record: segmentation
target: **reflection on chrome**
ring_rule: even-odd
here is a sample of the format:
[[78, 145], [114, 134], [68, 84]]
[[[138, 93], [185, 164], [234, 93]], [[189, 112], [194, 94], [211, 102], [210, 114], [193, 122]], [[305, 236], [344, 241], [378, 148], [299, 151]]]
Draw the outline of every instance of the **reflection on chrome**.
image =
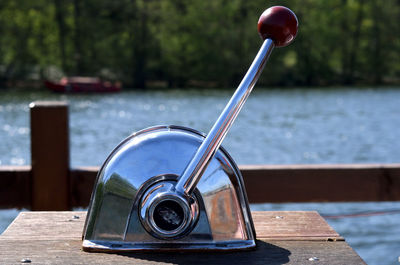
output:
[[259, 32], [264, 41], [253, 62], [239, 86], [206, 137], [191, 129], [174, 126], [160, 126], [146, 129], [128, 138], [113, 151], [100, 170], [92, 197], [83, 235], [83, 249], [88, 251], [159, 250], [188, 250], [192, 249], [217, 250], [246, 249], [255, 247], [255, 233], [241, 175], [235, 163], [220, 145], [235, 120], [257, 81], [273, 48], [289, 44], [288, 36], [296, 36], [298, 21], [293, 12], [285, 7], [278, 6], [267, 9], [260, 18], [258, 25]]
[[[114, 150], [99, 171], [83, 234], [83, 249], [87, 251], [126, 251], [149, 250], [167, 250], [176, 249], [183, 250], [202, 249], [207, 250], [247, 249], [255, 246], [255, 234], [241, 175], [235, 163], [224, 149], [220, 148], [206, 169], [191, 198], [179, 198], [171, 197], [169, 192], [204, 139], [203, 135], [191, 129], [175, 126], [158, 126], [141, 131], [129, 137]], [[161, 194], [171, 202], [161, 204], [159, 209], [142, 206], [160, 199]], [[169, 213], [157, 220], [152, 214], [158, 212]], [[172, 221], [164, 227], [163, 218]]]

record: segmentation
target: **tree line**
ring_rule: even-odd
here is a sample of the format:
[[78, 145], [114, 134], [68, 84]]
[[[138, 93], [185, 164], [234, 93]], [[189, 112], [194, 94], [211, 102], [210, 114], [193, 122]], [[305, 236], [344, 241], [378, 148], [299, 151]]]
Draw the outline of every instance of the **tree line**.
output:
[[285, 5], [295, 12], [299, 20], [299, 32], [296, 40], [288, 47], [275, 49], [259, 82], [264, 86], [367, 85], [400, 84], [400, 0], [330, 0], [326, 1], [312, 0], [263, 1], [259, 0], [124, 0], [1, 0], [0, 5], [0, 87], [10, 86], [19, 80], [41, 80], [69, 76], [99, 76], [106, 79], [122, 81], [125, 87], [140, 88], [160, 84], [170, 87], [206, 86], [219, 87], [237, 86], [262, 43], [257, 31], [257, 21], [263, 10], [272, 5]]

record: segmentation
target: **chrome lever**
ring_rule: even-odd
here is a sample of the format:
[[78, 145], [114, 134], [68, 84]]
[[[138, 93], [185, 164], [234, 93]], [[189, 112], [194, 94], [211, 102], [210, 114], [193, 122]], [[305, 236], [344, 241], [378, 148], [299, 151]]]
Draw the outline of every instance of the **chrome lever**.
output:
[[176, 184], [175, 188], [178, 193], [183, 193], [189, 195], [193, 192], [203, 173], [209, 163], [233, 124], [258, 79], [275, 45], [273, 41], [268, 38], [264, 42], [259, 51], [252, 64], [239, 86], [212, 128], [181, 176]]
[[260, 36], [265, 40], [242, 81], [203, 142], [180, 177], [175, 187], [176, 191], [179, 193], [190, 195], [195, 188], [208, 164], [221, 144], [226, 135], [234, 122], [260, 76], [272, 51], [275, 46], [280, 47], [290, 44], [294, 39], [297, 33], [298, 23], [296, 16], [290, 9], [280, 6], [276, 6], [265, 10], [258, 20], [258, 29]]
[[142, 221], [149, 229], [153, 233], [160, 235], [159, 225], [153, 220], [161, 220], [166, 218], [166, 212], [162, 213], [152, 210], [159, 208], [159, 205], [167, 203], [173, 205], [175, 210], [170, 210], [176, 214], [179, 212], [192, 214], [180, 215], [181, 226], [171, 231], [164, 231], [164, 237], [175, 238], [187, 233], [192, 227], [196, 219], [193, 215], [197, 215], [197, 212], [191, 212], [190, 209], [199, 208], [196, 198], [193, 193], [205, 170], [234, 122], [247, 99], [259, 77], [274, 47], [286, 46], [293, 41], [297, 33], [298, 22], [296, 16], [290, 9], [280, 6], [276, 6], [270, 8], [263, 12], [258, 22], [258, 30], [260, 35], [264, 40], [262, 45], [254, 60], [242, 81], [208, 134], [178, 179], [175, 185], [168, 185], [170, 189], [165, 189], [161, 192], [158, 190], [151, 190], [144, 196], [153, 200], [147, 200], [141, 215]]
[[[83, 249], [89, 251], [100, 251], [183, 250], [219, 250], [246, 249], [255, 247], [255, 233], [244, 185], [239, 169], [227, 152], [220, 145], [238, 115], [259, 77], [274, 47], [282, 47], [292, 42], [297, 33], [298, 21], [293, 12], [283, 6], [275, 6], [264, 11], [258, 22], [258, 31], [264, 41], [252, 64], [234, 94], [206, 137], [192, 129], [176, 126], [159, 126], [146, 129], [130, 136], [114, 149], [99, 171], [91, 200], [83, 234]], [[218, 177], [218, 185], [214, 179]]]

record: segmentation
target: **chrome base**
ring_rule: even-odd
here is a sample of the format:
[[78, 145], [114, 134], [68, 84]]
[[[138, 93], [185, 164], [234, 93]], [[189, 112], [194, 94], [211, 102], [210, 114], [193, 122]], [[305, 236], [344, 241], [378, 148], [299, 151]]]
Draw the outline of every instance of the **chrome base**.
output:
[[[126, 251], [157, 251], [186, 250], [190, 251], [203, 250], [218, 251], [247, 249], [255, 247], [255, 232], [240, 171], [227, 152], [220, 147], [206, 169], [190, 198], [178, 193], [174, 194], [173, 186], [198, 149], [204, 139], [203, 135], [191, 129], [175, 126], [158, 126], [143, 130], [127, 138], [109, 156], [99, 172], [91, 200], [83, 234], [83, 250], [88, 251], [113, 252]], [[167, 216], [166, 220], [177, 226], [172, 228], [160, 226], [153, 216], [161, 195], [177, 205], [178, 211]]]
[[117, 242], [99, 241], [84, 240], [82, 247], [84, 251], [91, 252], [132, 252], [155, 251], [159, 252], [184, 251], [227, 251], [248, 250], [252, 249], [256, 247], [255, 240], [249, 240], [245, 241], [243, 240], [235, 242], [236, 241], [231, 241], [215, 243], [210, 242], [200, 243], [188, 243], [184, 244], [176, 243], [170, 243], [166, 244], [162, 243], [150, 243], [146, 244], [142, 243]]

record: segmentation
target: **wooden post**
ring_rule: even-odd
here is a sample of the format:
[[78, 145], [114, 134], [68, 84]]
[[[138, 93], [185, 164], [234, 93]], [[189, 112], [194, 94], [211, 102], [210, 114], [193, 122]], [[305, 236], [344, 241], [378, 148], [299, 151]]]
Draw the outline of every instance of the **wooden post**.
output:
[[32, 169], [32, 201], [31, 210], [70, 210], [69, 189], [69, 139], [68, 116], [68, 106], [66, 102], [56, 102], [38, 101], [30, 104], [31, 130], [31, 147]]

